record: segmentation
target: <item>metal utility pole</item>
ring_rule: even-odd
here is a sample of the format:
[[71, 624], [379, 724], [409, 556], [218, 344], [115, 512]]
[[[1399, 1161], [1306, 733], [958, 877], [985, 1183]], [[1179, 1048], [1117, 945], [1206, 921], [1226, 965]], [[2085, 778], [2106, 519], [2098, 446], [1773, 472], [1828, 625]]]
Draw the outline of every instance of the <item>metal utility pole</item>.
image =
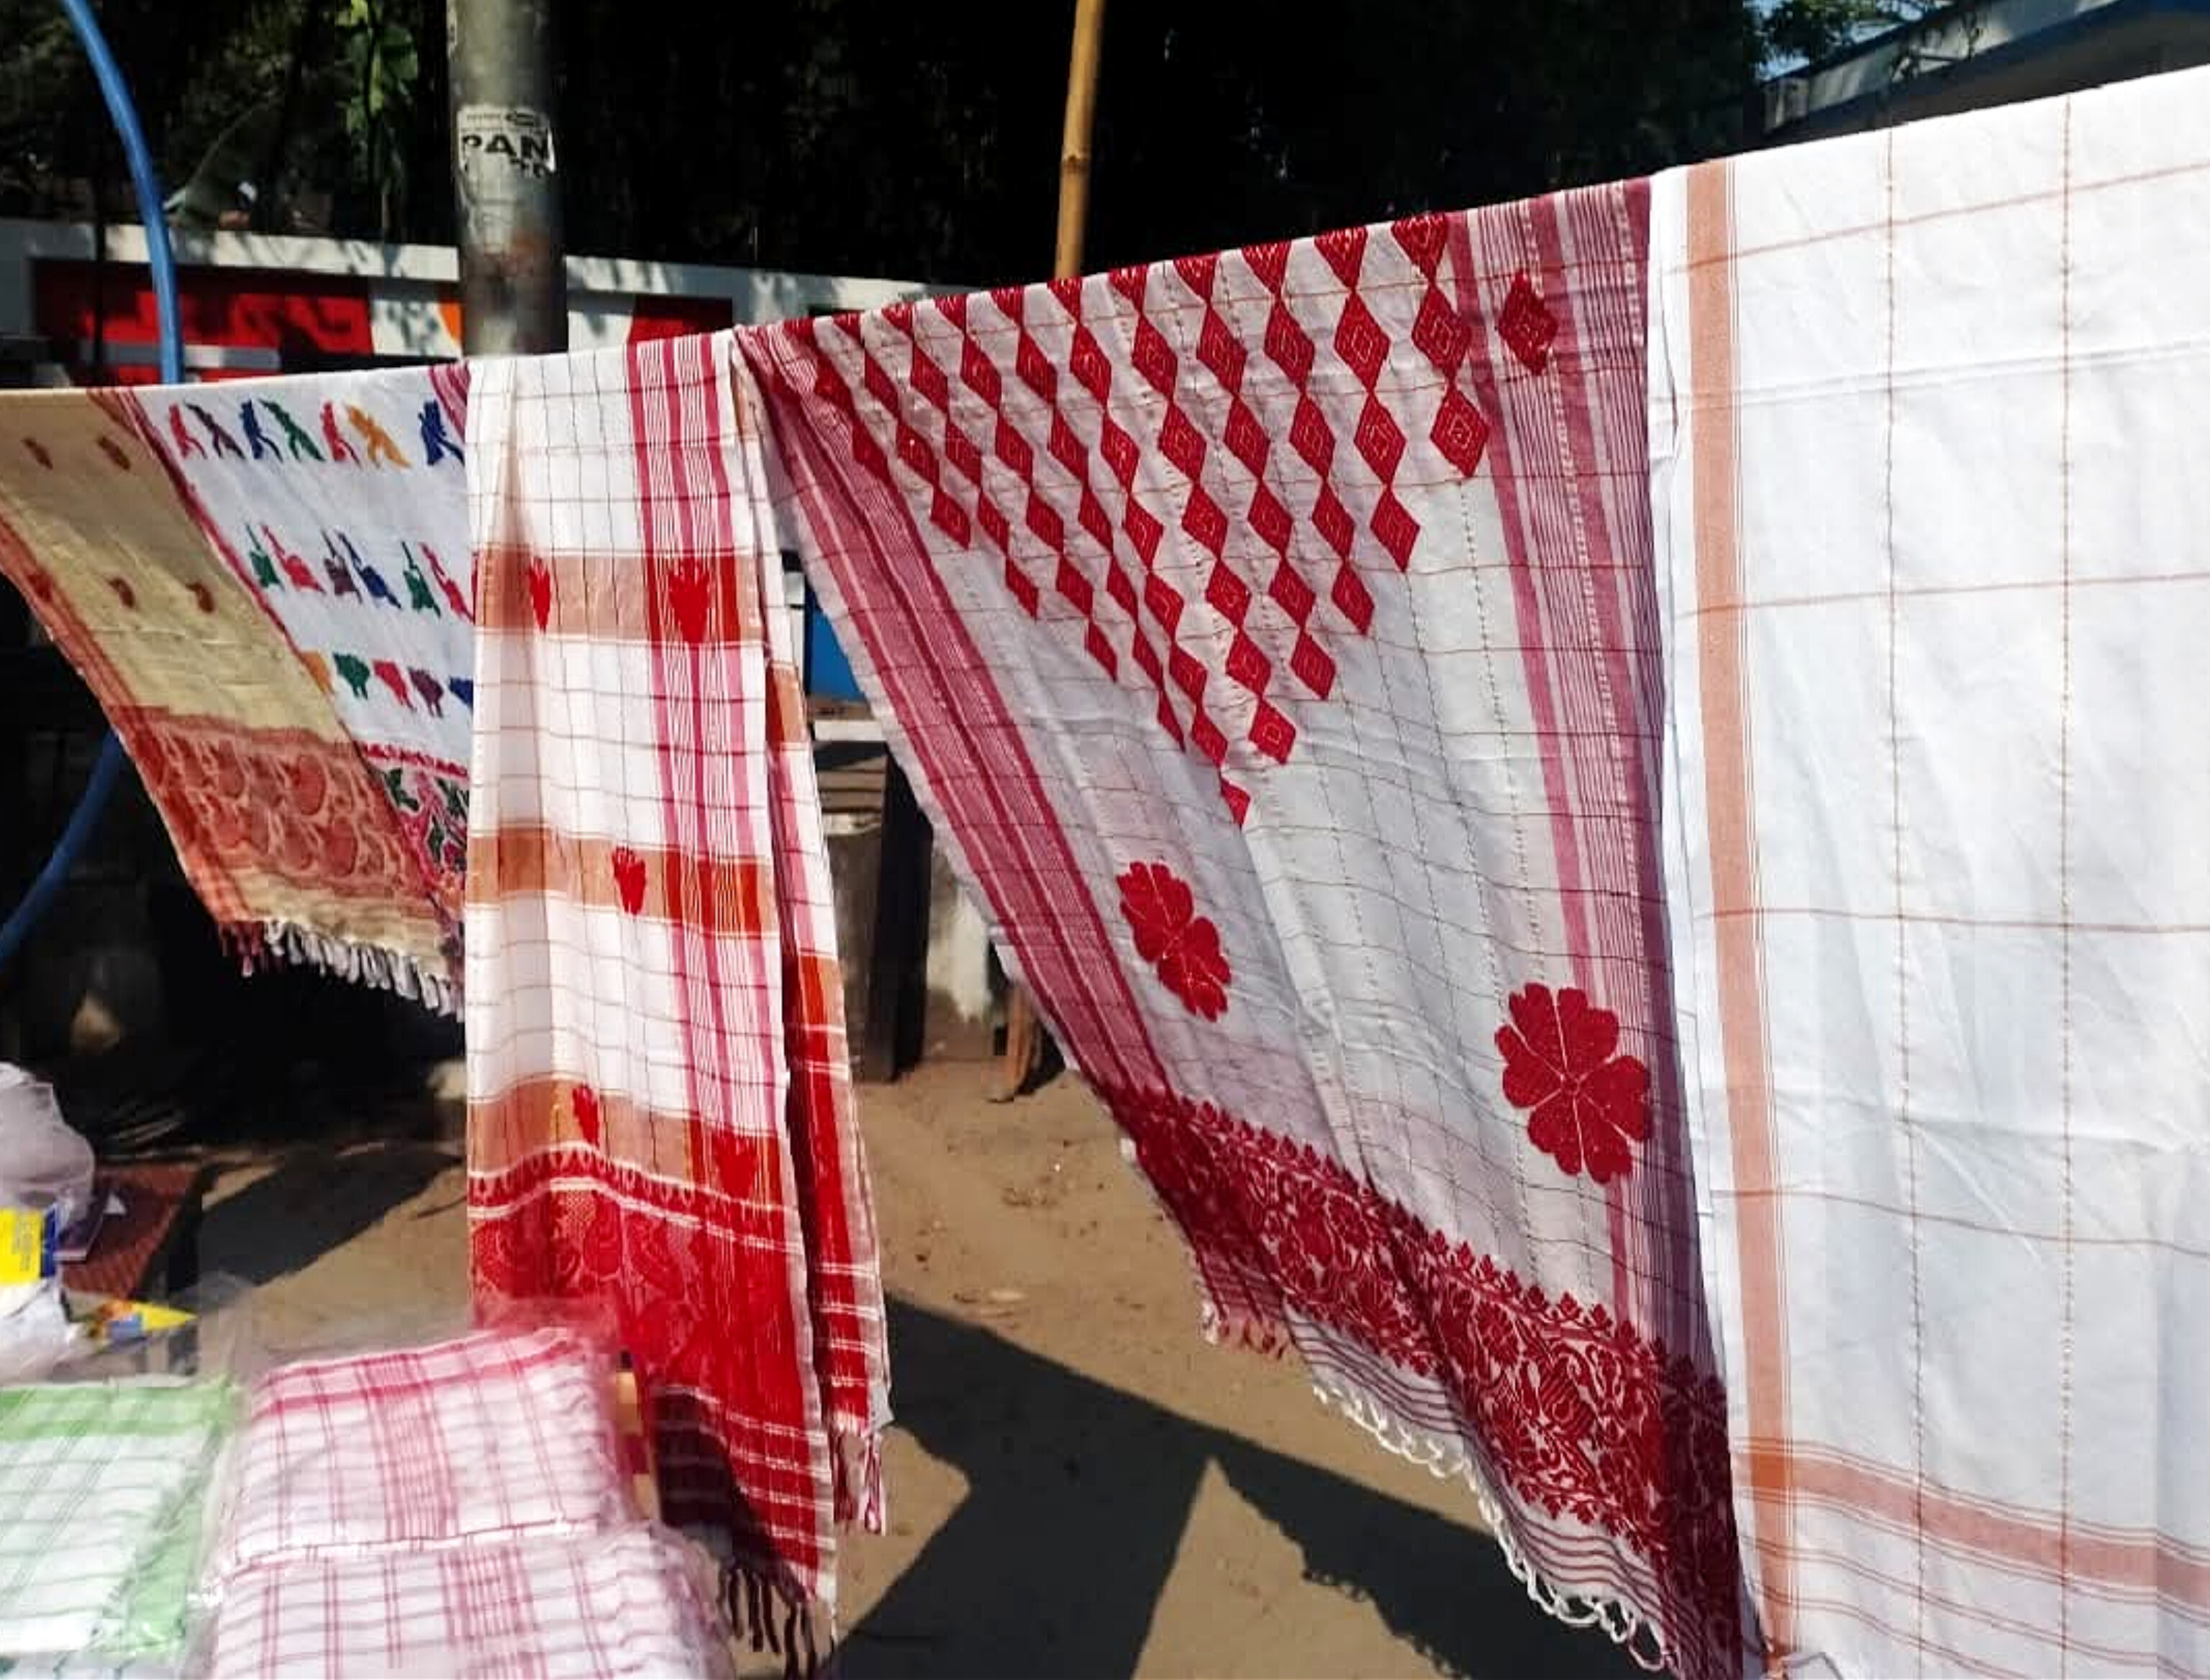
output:
[[543, 354], [565, 349], [567, 318], [558, 155], [552, 122], [552, 0], [448, 0], [448, 50], [463, 347], [468, 354]]

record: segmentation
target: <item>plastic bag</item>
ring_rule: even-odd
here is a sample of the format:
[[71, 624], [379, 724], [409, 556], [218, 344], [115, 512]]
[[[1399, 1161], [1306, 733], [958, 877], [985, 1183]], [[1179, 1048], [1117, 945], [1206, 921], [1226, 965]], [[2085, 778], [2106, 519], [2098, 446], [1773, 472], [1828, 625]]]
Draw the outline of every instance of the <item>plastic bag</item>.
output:
[[66, 1230], [90, 1207], [95, 1163], [93, 1149], [85, 1139], [65, 1123], [51, 1087], [19, 1067], [0, 1062], [0, 1206], [43, 1210], [55, 1208], [57, 1229]]
[[61, 1290], [52, 1279], [0, 1290], [0, 1386], [36, 1381], [45, 1377], [75, 1350], [76, 1333], [65, 1314]]

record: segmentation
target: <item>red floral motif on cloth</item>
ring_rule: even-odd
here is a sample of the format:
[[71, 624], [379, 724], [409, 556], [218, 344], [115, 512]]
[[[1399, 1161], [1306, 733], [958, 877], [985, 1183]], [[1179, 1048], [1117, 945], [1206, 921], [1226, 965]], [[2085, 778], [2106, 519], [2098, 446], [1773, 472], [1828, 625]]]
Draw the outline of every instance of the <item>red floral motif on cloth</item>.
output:
[[1556, 994], [1536, 983], [1514, 994], [1510, 1002], [1512, 1024], [1498, 1030], [1495, 1042], [1505, 1060], [1503, 1093], [1514, 1106], [1529, 1110], [1528, 1135], [1569, 1175], [1585, 1170], [1599, 1185], [1627, 1173], [1633, 1163], [1629, 1144], [1644, 1142], [1650, 1135], [1647, 1069], [1634, 1057], [1615, 1054], [1620, 1039], [1618, 1017], [1591, 1004], [1582, 991], [1570, 987]]
[[136, 764], [151, 798], [178, 825], [179, 843], [234, 873], [260, 873], [371, 900], [400, 895], [414, 884], [411, 861], [394, 841], [377, 793], [348, 745], [320, 740], [303, 731], [240, 735], [207, 722], [154, 713], [135, 713], [126, 718]]
[[1446, 1238], [1313, 1150], [1169, 1093], [1108, 1091], [1101, 1094], [1136, 1143], [1141, 1164], [1181, 1228], [1216, 1297], [1279, 1293], [1278, 1305], [1352, 1335], [1411, 1372], [1438, 1375], [1476, 1428], [1492, 1484], [1547, 1513], [1620, 1532], [1649, 1556], [1679, 1595], [1674, 1613], [1709, 1618], [1697, 1634], [1721, 1650], [1734, 1639], [1732, 1605], [1739, 1584], [1723, 1385], [1686, 1356], [1669, 1352], [1598, 1306], [1534, 1289], [1494, 1260]]
[[1233, 975], [1221, 947], [1219, 933], [1212, 921], [1197, 915], [1192, 888], [1162, 864], [1138, 863], [1119, 877], [1122, 913], [1130, 926], [1139, 956], [1155, 967], [1162, 982], [1193, 1013], [1206, 1019], [1217, 1019], [1227, 1006], [1226, 988]]
[[[1744, 1637], [1724, 1435], [1686, 1155], [1655, 818], [1665, 698], [1647, 498], [1646, 184], [1629, 184], [1464, 215], [1432, 217], [737, 336], [765, 398], [809, 574], [923, 807], [1073, 1065], [1103, 1091], [1193, 1247], [1215, 1329], [1300, 1351], [1321, 1392], [1390, 1444], [1466, 1473], [1494, 1502], [1494, 1530], [1550, 1604], [1605, 1605], [1683, 1675], [1735, 1675]], [[1539, 976], [1551, 1024], [1515, 1019], [1513, 994]]]

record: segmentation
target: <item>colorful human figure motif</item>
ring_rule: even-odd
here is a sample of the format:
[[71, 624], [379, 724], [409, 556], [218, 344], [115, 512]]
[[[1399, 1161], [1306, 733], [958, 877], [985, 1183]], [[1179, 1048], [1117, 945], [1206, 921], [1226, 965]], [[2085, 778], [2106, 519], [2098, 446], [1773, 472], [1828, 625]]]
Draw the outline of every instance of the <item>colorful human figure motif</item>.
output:
[[414, 707], [406, 677], [396, 662], [389, 660], [377, 660], [371, 666], [373, 674], [381, 681], [404, 709], [412, 711]]
[[295, 553], [287, 549], [272, 529], [264, 525], [262, 529], [271, 549], [287, 577], [294, 587], [312, 593], [324, 593], [305, 559]]
[[324, 537], [326, 548], [325, 571], [330, 581], [332, 594], [335, 596], [351, 596], [359, 600], [360, 591], [346, 561], [337, 552], [329, 535], [326, 532]]
[[449, 435], [445, 429], [441, 405], [434, 398], [424, 402], [420, 419], [420, 434], [426, 465], [434, 466], [449, 455], [457, 461], [466, 461], [462, 445]]
[[236, 441], [206, 408], [196, 402], [187, 403], [213, 443], [216, 456], [243, 459], [243, 452]]
[[415, 560], [411, 548], [402, 542], [402, 552], [407, 554], [408, 563], [405, 576], [408, 589], [411, 606], [416, 611], [426, 611], [434, 615], [440, 615], [428, 583]]
[[422, 553], [428, 563], [431, 571], [453, 613], [466, 621], [474, 622], [474, 615], [468, 600], [444, 571], [435, 552], [426, 542], [421, 545]]
[[169, 427], [180, 458], [203, 456], [206, 452], [204, 447], [185, 426], [182, 408], [172, 408], [169, 415]]
[[409, 674], [416, 692], [421, 697], [432, 717], [443, 717], [442, 703], [444, 691], [436, 679], [420, 668], [410, 668]]
[[354, 568], [363, 578], [370, 600], [379, 601], [396, 610], [400, 609], [400, 604], [378, 571], [363, 559], [347, 535], [340, 531], [337, 540], [344, 547]]
[[263, 431], [254, 403], [249, 400], [239, 404], [239, 425], [251, 454], [251, 459], [257, 462], [265, 459], [281, 460], [281, 453]]
[[263, 547], [257, 535], [249, 527], [248, 541], [248, 558], [253, 571], [257, 586], [265, 591], [281, 589], [281, 583], [275, 562]]
[[264, 398], [262, 402], [276, 420], [284, 435], [291, 456], [294, 460], [306, 458], [320, 462], [324, 459], [310, 434], [296, 422], [281, 405], [272, 400]]
[[365, 700], [371, 672], [367, 663], [353, 655], [338, 652], [334, 658], [334, 664], [338, 674], [347, 684], [355, 699]]
[[335, 464], [359, 464], [359, 453], [347, 439], [339, 426], [335, 402], [324, 402], [321, 410], [321, 430], [329, 460]]
[[372, 416], [356, 405], [347, 404], [347, 416], [365, 445], [365, 460], [371, 467], [387, 463], [403, 469], [410, 464], [387, 432]]

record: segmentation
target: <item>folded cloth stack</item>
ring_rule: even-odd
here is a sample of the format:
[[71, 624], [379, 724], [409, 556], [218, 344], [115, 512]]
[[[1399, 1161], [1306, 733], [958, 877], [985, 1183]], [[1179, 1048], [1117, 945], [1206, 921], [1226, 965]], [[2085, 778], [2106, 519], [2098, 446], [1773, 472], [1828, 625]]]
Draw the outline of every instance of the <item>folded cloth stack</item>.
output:
[[478, 1538], [602, 1532], [632, 1518], [619, 1463], [607, 1359], [579, 1333], [558, 1326], [522, 1333], [482, 1333], [439, 1345], [284, 1365], [253, 1387], [234, 1478], [209, 1574], [215, 1584], [256, 1563], [451, 1545]]
[[432, 1346], [285, 1365], [252, 1389], [205, 1582], [208, 1612], [190, 1667], [210, 1677], [724, 1675], [729, 1647], [704, 1586], [712, 1571], [685, 1542], [637, 1520], [622, 1462], [613, 1410], [611, 1362], [589, 1337], [563, 1326], [520, 1333], [484, 1332]]
[[235, 1423], [239, 1397], [232, 1385], [143, 1379], [106, 1384], [57, 1384], [0, 1390], [0, 1652], [36, 1672], [39, 1653], [102, 1653], [119, 1657], [174, 1649], [181, 1641], [198, 1552], [205, 1490], [220, 1447]]
[[9, 1680], [179, 1680], [184, 1671], [176, 1655], [169, 1653], [138, 1656], [121, 1656], [89, 1651], [55, 1656], [40, 1655], [13, 1659], [15, 1665], [7, 1671]]
[[463, 1546], [311, 1561], [248, 1570], [226, 1594], [208, 1635], [205, 1668], [213, 1676], [299, 1677], [299, 1680], [385, 1680], [385, 1677], [682, 1677], [723, 1674], [728, 1658], [690, 1562], [695, 1550], [667, 1532], [640, 1525], [608, 1533], [496, 1540]]

